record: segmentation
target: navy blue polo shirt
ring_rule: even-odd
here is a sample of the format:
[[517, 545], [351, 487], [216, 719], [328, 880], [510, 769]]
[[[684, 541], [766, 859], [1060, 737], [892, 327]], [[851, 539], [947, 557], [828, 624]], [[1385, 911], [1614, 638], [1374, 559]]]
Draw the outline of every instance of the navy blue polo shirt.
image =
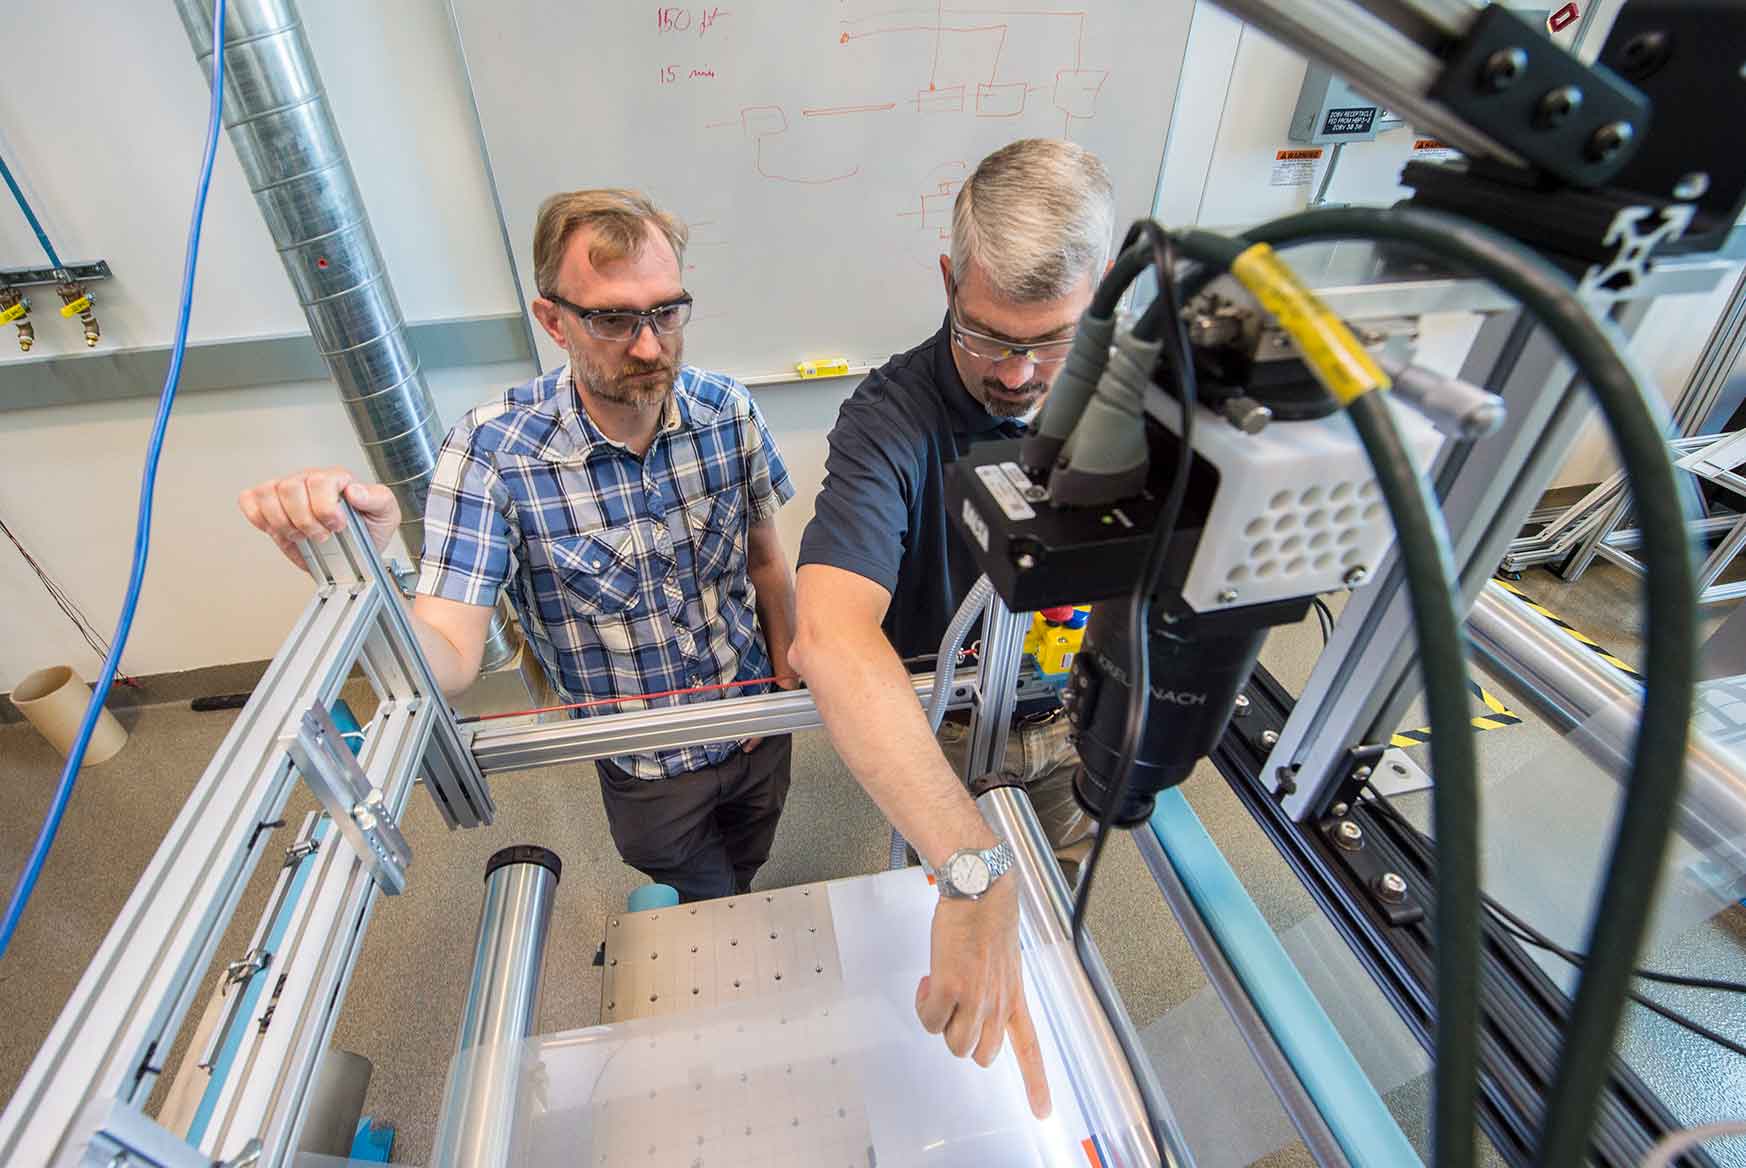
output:
[[993, 417], [965, 388], [952, 358], [949, 328], [944, 324], [932, 338], [871, 372], [842, 407], [829, 439], [826, 476], [800, 547], [798, 564], [825, 564], [856, 573], [881, 585], [892, 593], [883, 628], [901, 657], [935, 652], [951, 616], [980, 573], [967, 545], [946, 513], [943, 467], [978, 443], [1018, 437], [1024, 433], [1023, 422]]

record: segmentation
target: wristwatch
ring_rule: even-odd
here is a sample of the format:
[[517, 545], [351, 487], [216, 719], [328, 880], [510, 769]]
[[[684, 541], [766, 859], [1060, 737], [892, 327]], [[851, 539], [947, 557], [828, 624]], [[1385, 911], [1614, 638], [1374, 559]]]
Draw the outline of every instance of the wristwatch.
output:
[[1010, 869], [1015, 861], [1015, 855], [1009, 844], [1002, 840], [995, 847], [979, 850], [964, 849], [953, 853], [935, 874], [937, 885], [941, 895], [946, 898], [976, 900], [986, 893], [996, 880]]

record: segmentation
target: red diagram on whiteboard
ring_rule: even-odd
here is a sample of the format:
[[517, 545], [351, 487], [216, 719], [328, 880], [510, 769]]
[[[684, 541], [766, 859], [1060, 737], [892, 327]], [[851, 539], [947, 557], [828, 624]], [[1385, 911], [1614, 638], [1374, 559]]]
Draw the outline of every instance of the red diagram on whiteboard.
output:
[[[876, 37], [911, 37], [927, 58], [927, 83], [901, 104], [920, 114], [972, 114], [982, 118], [1016, 118], [1030, 111], [1034, 94], [1047, 93], [1054, 109], [1062, 116], [1062, 135], [1070, 137], [1073, 123], [1097, 116], [1097, 100], [1110, 71], [1086, 67], [1084, 56], [1086, 10], [948, 9], [942, 0], [931, 8], [898, 8], [841, 19], [839, 47]], [[1046, 24], [1045, 40], [1061, 45], [1061, 62], [1051, 76], [1025, 78], [1003, 75], [1002, 67], [1010, 38], [1018, 22]]]
[[[798, 114], [805, 120], [909, 116], [1014, 119], [1039, 113], [1059, 116], [1062, 136], [1071, 138], [1074, 124], [1098, 117], [1100, 95], [1110, 74], [1107, 68], [1088, 67], [1084, 54], [1088, 12], [1077, 9], [958, 9], [937, 0], [933, 6], [888, 9], [840, 18], [835, 49], [848, 52], [861, 42], [887, 37], [916, 47], [913, 87], [899, 93], [867, 94], [855, 105], [802, 105]], [[813, 186], [838, 183], [858, 177], [862, 167], [851, 158], [820, 162], [816, 154], [807, 166], [805, 135], [791, 136], [788, 112], [779, 105], [747, 105], [733, 116], [705, 123], [705, 129], [726, 131], [736, 127], [750, 144], [752, 169], [767, 181]], [[931, 231], [949, 227], [950, 202], [963, 175], [933, 179], [916, 195], [917, 205], [901, 214], [918, 219], [918, 229]], [[1015, 45], [1035, 75], [1021, 75], [1009, 60]]]

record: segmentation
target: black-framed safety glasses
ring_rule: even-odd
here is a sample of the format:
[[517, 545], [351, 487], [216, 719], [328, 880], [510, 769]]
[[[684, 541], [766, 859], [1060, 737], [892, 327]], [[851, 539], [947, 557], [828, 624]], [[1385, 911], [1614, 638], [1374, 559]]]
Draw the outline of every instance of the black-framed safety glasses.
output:
[[614, 308], [592, 309], [583, 307], [553, 293], [542, 292], [544, 298], [571, 312], [595, 339], [610, 342], [634, 342], [645, 323], [659, 336], [671, 335], [684, 327], [692, 314], [693, 298], [688, 292], [676, 300], [644, 310]]

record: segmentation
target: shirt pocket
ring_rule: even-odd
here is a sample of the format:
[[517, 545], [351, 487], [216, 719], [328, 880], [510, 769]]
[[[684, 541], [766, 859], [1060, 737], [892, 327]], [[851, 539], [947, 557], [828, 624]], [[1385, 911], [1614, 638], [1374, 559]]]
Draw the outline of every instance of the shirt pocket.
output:
[[686, 510], [691, 536], [697, 575], [702, 582], [716, 581], [731, 571], [743, 570], [745, 562], [745, 521], [742, 487], [733, 487], [687, 505]]
[[583, 615], [593, 618], [608, 617], [626, 613], [637, 607], [641, 582], [635, 555], [635, 535], [630, 525], [579, 535], [553, 539], [547, 544], [555, 573], [566, 595]]

